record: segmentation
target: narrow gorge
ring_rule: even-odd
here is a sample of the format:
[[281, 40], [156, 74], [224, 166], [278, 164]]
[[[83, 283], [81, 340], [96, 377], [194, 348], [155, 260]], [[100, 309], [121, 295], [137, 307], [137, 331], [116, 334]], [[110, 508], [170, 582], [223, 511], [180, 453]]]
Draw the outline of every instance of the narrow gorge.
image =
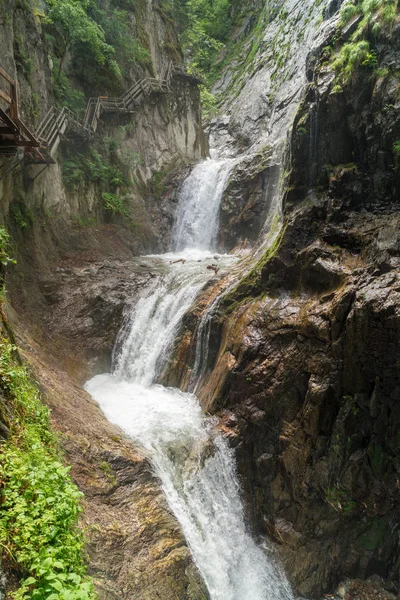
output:
[[0, 255], [2, 283], [0, 357], [0, 540], [2, 549], [0, 596], [5, 599], [70, 600], [280, 600], [338, 598], [346, 600], [393, 600], [400, 592], [399, 484], [400, 216], [400, 21], [398, 0], [172, 0], [4, 0], [0, 26]]

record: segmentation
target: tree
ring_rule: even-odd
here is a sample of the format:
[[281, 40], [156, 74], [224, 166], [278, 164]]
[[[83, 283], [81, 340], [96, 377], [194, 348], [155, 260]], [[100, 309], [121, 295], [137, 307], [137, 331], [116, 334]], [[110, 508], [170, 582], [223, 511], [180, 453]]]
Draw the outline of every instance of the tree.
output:
[[45, 18], [45, 23], [53, 30], [60, 49], [60, 60], [57, 79], [59, 79], [65, 58], [69, 50], [73, 49], [76, 44], [83, 43], [89, 50], [95, 62], [101, 65], [107, 65], [114, 74], [119, 76], [121, 75], [119, 67], [115, 59], [115, 53], [114, 48], [105, 42], [105, 35], [104, 31], [86, 12], [89, 5], [88, 0], [52, 0], [49, 4], [49, 10]]

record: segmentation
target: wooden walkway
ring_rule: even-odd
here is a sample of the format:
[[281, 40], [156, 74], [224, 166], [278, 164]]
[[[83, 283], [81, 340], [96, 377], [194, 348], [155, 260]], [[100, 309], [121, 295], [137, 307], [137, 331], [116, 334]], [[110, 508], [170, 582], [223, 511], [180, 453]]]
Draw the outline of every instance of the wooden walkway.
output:
[[168, 93], [171, 88], [171, 83], [174, 76], [183, 76], [189, 78], [196, 83], [200, 83], [199, 79], [187, 73], [184, 67], [170, 61], [160, 79], [148, 77], [138, 81], [121, 96], [117, 98], [100, 96], [96, 98], [90, 98], [82, 121], [69, 109], [65, 107], [60, 110], [52, 106], [34, 133], [30, 132], [19, 117], [18, 90], [17, 84], [0, 66], [0, 82], [6, 88], [6, 92], [0, 88], [0, 98], [7, 107], [6, 109], [0, 108], [0, 156], [12, 157], [17, 155], [19, 147], [24, 149], [24, 161], [29, 164], [53, 164], [55, 152], [61, 141], [68, 133], [87, 139], [92, 138], [96, 133], [102, 114], [108, 113], [133, 114], [138, 106], [144, 102], [146, 98], [155, 93], [161, 94]]
[[19, 114], [18, 87], [17, 83], [0, 66], [0, 78], [3, 89], [0, 86], [0, 96], [3, 106], [0, 105], [0, 156], [15, 156], [19, 148], [23, 148], [32, 150], [40, 148], [40, 144], [37, 139], [20, 118]]

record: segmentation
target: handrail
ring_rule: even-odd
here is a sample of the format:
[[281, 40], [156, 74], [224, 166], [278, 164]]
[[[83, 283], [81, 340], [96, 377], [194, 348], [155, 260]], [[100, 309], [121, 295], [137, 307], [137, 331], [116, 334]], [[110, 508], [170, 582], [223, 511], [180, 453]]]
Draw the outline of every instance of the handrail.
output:
[[[170, 90], [170, 83], [174, 73], [194, 77], [187, 73], [183, 66], [169, 61], [166, 66], [161, 78], [147, 77], [137, 81], [119, 97], [97, 97], [89, 98], [82, 121], [69, 108], [63, 107], [60, 111], [53, 105], [48, 111], [43, 118], [34, 134], [25, 126], [19, 118], [18, 105], [18, 85], [0, 66], [0, 77], [4, 78], [10, 87], [9, 94], [0, 88], [0, 97], [10, 105], [9, 117], [17, 126], [27, 140], [23, 145], [33, 148], [42, 161], [44, 160], [43, 153], [48, 155], [48, 162], [52, 161], [51, 153], [52, 153], [69, 127], [77, 133], [89, 138], [95, 135], [102, 112], [132, 112], [134, 106], [142, 102], [146, 97], [155, 92], [166, 93]], [[3, 110], [5, 119], [7, 114]]]
[[0, 76], [5, 79], [8, 85], [8, 92], [7, 92], [0, 88], [0, 98], [10, 105], [9, 114], [11, 119], [14, 121], [19, 118], [18, 88], [18, 84], [4, 69], [0, 67]]

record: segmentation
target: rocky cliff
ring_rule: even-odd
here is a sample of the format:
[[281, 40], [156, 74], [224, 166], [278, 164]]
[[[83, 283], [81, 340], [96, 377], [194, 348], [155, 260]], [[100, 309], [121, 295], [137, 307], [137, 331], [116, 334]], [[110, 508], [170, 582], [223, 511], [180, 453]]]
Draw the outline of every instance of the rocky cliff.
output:
[[[236, 447], [249, 505], [257, 530], [273, 537], [279, 543], [284, 563], [296, 589], [301, 595], [316, 597], [334, 588], [342, 577], [383, 577], [388, 588], [396, 591], [399, 582], [398, 505], [397, 473], [399, 468], [398, 430], [399, 280], [399, 184], [396, 143], [399, 138], [399, 83], [397, 67], [400, 47], [398, 19], [375, 39], [370, 32], [366, 34], [375, 48], [373, 67], [360, 66], [340, 85], [330, 55], [347, 41], [362, 17], [343, 28], [340, 38], [335, 18], [324, 22], [335, 11], [332, 3], [321, 7], [320, 29], [309, 46], [302, 37], [295, 77], [307, 79], [298, 103], [293, 102], [290, 81], [281, 86], [287, 98], [281, 100], [290, 138], [281, 165], [280, 188], [282, 195], [283, 225], [273, 244], [239, 283], [219, 284], [220, 299], [208, 307], [205, 296], [187, 319], [170, 381], [187, 386], [188, 368], [200, 335], [206, 335], [210, 346], [200, 395], [205, 409], [221, 416], [224, 427]], [[226, 99], [226, 115], [211, 124], [216, 138], [245, 149], [271, 134], [262, 131], [275, 115], [280, 116], [279, 108], [259, 94], [258, 79], [266, 84], [268, 72], [262, 65], [270, 56], [267, 49], [258, 52], [260, 66], [254, 76], [243, 76], [244, 91]], [[260, 226], [260, 216], [247, 196], [255, 187], [264, 204], [271, 172], [262, 162], [258, 174], [242, 160], [238, 176], [228, 186], [223, 210], [245, 196], [251, 217]], [[272, 31], [283, 31], [296, 9], [292, 6], [284, 19], [271, 24]], [[219, 86], [236, 85], [230, 67]], [[247, 233], [247, 222], [235, 221], [236, 215], [228, 223]], [[306, 2], [300, 6], [306, 15]]]

